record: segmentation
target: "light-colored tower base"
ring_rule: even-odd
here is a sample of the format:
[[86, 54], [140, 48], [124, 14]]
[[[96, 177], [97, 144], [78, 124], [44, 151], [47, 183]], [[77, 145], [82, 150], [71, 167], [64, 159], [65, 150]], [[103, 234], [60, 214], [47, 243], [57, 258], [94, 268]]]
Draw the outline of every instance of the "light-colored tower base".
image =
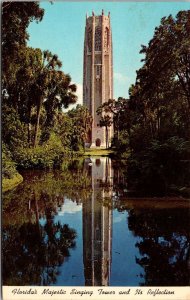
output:
[[[112, 50], [112, 38], [110, 22], [110, 14], [107, 16], [105, 16], [103, 10], [101, 16], [95, 16], [93, 12], [91, 16], [86, 18], [85, 36], [84, 47], [84, 60], [83, 83], [83, 103], [89, 110], [93, 118], [92, 129], [88, 139], [86, 145], [90, 147], [106, 147], [106, 131], [105, 127], [100, 127], [99, 124], [101, 116], [97, 116], [97, 111], [98, 107], [109, 100], [113, 98], [113, 73]], [[113, 126], [110, 126], [108, 130], [108, 141], [110, 145], [113, 134]]]

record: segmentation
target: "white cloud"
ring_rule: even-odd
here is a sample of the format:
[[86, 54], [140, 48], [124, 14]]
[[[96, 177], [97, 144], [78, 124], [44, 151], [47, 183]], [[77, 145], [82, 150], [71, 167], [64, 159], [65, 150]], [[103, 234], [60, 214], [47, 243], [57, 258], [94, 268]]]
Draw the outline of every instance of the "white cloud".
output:
[[123, 213], [113, 218], [113, 223], [119, 223], [125, 220], [126, 219], [126, 215]]
[[60, 212], [59, 210], [58, 215], [64, 215], [65, 213], [70, 214], [74, 214], [82, 210], [82, 205], [78, 205], [75, 203], [71, 201], [67, 200], [66, 200], [64, 204], [61, 207]]
[[114, 75], [114, 79], [121, 84], [127, 84], [129, 81], [130, 80], [128, 76], [127, 78], [127, 76], [122, 74], [123, 73], [115, 72]]
[[77, 90], [76, 94], [78, 98], [77, 103], [77, 104], [81, 104], [82, 106], [83, 100], [83, 88], [82, 84], [78, 83], [76, 84], [77, 86]]

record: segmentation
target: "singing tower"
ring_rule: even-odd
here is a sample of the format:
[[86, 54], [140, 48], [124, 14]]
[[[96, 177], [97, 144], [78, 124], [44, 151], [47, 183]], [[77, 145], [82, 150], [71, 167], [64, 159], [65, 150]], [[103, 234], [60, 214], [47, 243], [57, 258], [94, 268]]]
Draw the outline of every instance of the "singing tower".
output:
[[[112, 36], [110, 20], [110, 12], [108, 16], [104, 15], [104, 10], [101, 15], [97, 16], [93, 13], [91, 17], [86, 17], [85, 37], [84, 44], [84, 58], [83, 81], [83, 103], [89, 110], [93, 118], [92, 129], [89, 133], [88, 139], [86, 145], [88, 147], [106, 147], [106, 131], [105, 127], [100, 127], [99, 123], [101, 116], [96, 113], [98, 107], [113, 97], [113, 70], [112, 47]], [[113, 128], [111, 125], [108, 129], [108, 140], [110, 144], [113, 133]]]

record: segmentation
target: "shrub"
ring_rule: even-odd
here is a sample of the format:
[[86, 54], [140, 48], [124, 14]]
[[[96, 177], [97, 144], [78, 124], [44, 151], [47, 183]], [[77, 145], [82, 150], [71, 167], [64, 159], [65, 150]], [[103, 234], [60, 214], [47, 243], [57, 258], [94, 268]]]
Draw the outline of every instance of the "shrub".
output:
[[4, 104], [2, 106], [2, 139], [4, 143], [8, 146], [12, 154], [18, 147], [26, 147], [27, 143], [27, 136], [26, 125], [20, 121], [19, 116], [15, 109]]
[[16, 168], [16, 166], [12, 159], [11, 153], [10, 152], [7, 147], [3, 142], [2, 144], [2, 178], [5, 179], [9, 179], [13, 178], [16, 173], [17, 173]]
[[59, 137], [52, 133], [49, 140], [46, 144], [40, 145], [34, 148], [19, 148], [17, 152], [14, 157], [15, 160], [17, 164], [20, 169], [51, 169], [55, 168], [60, 167], [63, 161], [64, 156], [68, 155], [67, 154], [62, 146], [62, 144], [59, 138]]
[[190, 176], [189, 161], [190, 163], [190, 147], [189, 142], [181, 138], [176, 137], [172, 137], [167, 140], [163, 143], [157, 140], [152, 141], [151, 146], [147, 148], [147, 149], [137, 153], [133, 153], [128, 160], [127, 173], [129, 189], [133, 189], [146, 192], [146, 193], [163, 195], [167, 194], [170, 190], [172, 186], [176, 186], [177, 189], [190, 186], [189, 178]]

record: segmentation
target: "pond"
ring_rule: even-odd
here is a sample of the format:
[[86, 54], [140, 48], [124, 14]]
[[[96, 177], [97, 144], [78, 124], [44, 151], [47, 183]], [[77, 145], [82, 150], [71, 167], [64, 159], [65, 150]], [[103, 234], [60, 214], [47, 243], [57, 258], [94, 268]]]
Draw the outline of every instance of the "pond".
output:
[[107, 157], [92, 157], [70, 163], [62, 170], [48, 172], [44, 171], [23, 171], [24, 182], [13, 190], [3, 194], [3, 228], [2, 233], [3, 247], [3, 285], [45, 285], [68, 286], [178, 286], [189, 285], [190, 271], [190, 244], [189, 221], [190, 211], [189, 200], [172, 198], [136, 198], [127, 193], [127, 187], [123, 171], [125, 166], [118, 162], [116, 163]]

